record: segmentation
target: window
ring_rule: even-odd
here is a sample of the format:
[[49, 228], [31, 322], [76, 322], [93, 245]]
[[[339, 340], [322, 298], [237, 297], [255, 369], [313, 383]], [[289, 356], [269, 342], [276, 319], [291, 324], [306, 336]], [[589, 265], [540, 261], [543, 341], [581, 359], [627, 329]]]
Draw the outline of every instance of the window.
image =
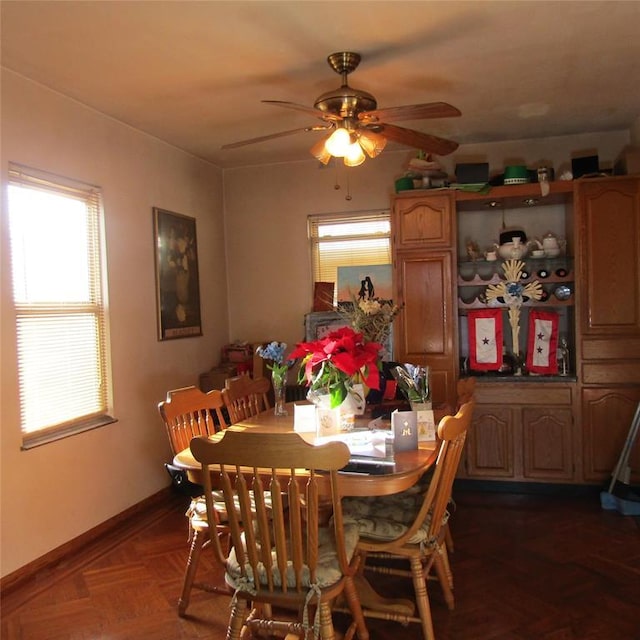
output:
[[111, 391], [107, 349], [108, 339], [103, 264], [101, 194], [99, 189], [12, 164], [9, 171], [8, 203], [14, 305], [16, 316], [17, 355], [23, 448], [29, 448], [114, 421], [109, 415]]
[[390, 215], [388, 211], [378, 213], [366, 212], [343, 214], [321, 214], [309, 216], [308, 220], [311, 243], [312, 267], [314, 282], [334, 282], [334, 304], [336, 303], [337, 279], [337, 271], [340, 266], [382, 265], [391, 263], [390, 230]]

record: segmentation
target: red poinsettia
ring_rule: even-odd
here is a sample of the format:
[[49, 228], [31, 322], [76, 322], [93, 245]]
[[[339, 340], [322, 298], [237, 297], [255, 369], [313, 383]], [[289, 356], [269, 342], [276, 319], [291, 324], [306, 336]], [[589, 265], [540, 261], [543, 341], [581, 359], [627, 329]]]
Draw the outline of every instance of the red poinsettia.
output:
[[365, 342], [361, 333], [357, 333], [350, 327], [344, 327], [330, 333], [321, 340], [298, 343], [289, 357], [292, 359], [303, 358], [298, 376], [299, 382], [305, 382], [313, 390], [331, 394], [331, 407], [336, 407], [343, 402], [354, 382], [361, 382], [371, 389], [379, 389], [379, 375], [378, 362], [382, 345], [376, 342]]

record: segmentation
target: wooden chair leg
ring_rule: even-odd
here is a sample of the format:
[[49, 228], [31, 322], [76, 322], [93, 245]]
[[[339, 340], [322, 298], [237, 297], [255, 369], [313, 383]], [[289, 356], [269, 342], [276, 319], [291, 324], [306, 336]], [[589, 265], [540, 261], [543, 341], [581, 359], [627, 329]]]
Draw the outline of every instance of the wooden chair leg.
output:
[[358, 592], [357, 591], [354, 580], [351, 578], [346, 578], [344, 585], [344, 595], [354, 623], [357, 631], [357, 636], [359, 640], [369, 640], [369, 633], [366, 624]]
[[448, 554], [448, 549], [445, 541], [440, 547], [438, 552], [442, 560], [446, 576], [446, 580], [448, 585], [450, 589], [454, 589], [453, 579], [453, 575], [450, 564]]
[[[335, 640], [335, 630], [333, 624], [331, 607], [329, 602], [322, 600], [319, 605], [320, 629], [320, 636], [321, 640]], [[312, 638], [314, 634], [310, 634]]]
[[237, 598], [232, 606], [226, 638], [226, 640], [241, 640], [241, 636], [245, 621], [248, 605], [247, 601], [241, 598]]
[[411, 557], [410, 562], [416, 601], [423, 632], [424, 640], [435, 640], [431, 613], [423, 567], [420, 558], [416, 557]]
[[186, 566], [182, 592], [178, 602], [178, 613], [181, 617], [185, 615], [189, 603], [191, 590], [193, 585], [202, 548], [206, 538], [203, 532], [194, 529], [192, 536], [192, 540]]
[[446, 524], [445, 527], [445, 541], [447, 549], [450, 553], [454, 553], [454, 544], [450, 528], [448, 524]]
[[452, 587], [452, 578], [448, 569], [448, 559], [445, 563], [446, 553], [446, 547], [443, 543], [438, 551], [434, 553], [433, 564], [437, 576], [443, 592], [444, 598], [449, 610], [454, 610], [455, 606], [455, 602]]

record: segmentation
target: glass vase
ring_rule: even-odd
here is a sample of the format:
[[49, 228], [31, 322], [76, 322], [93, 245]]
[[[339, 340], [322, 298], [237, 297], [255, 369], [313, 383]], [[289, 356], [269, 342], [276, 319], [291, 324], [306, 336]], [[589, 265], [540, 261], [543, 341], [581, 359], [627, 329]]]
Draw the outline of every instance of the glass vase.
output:
[[286, 397], [286, 393], [287, 369], [280, 371], [272, 370], [272, 381], [274, 392], [274, 416], [287, 416], [288, 412], [285, 407]]

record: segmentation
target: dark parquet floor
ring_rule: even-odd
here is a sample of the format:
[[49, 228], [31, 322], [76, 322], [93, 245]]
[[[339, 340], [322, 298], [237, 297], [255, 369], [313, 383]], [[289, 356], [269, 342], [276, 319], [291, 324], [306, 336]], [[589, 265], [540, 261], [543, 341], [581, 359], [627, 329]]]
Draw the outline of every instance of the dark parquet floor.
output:
[[[469, 492], [455, 492], [458, 507], [451, 524], [456, 546], [452, 559], [455, 582], [456, 610], [447, 610], [435, 582], [429, 586], [437, 640], [640, 640], [640, 519], [601, 509], [597, 493], [576, 497]], [[182, 579], [187, 550], [187, 526], [183, 515], [187, 498], [176, 494], [162, 507], [141, 515], [119, 532], [88, 546], [84, 553], [39, 576], [34, 582], [3, 596], [1, 634], [3, 640], [143, 640], [224, 639], [230, 598], [194, 591], [187, 618], [178, 618], [175, 606]], [[406, 627], [388, 621], [368, 620], [372, 640], [421, 639], [417, 624]], [[402, 592], [411, 593], [410, 581], [370, 575], [378, 591], [400, 597]], [[336, 615], [337, 628], [345, 629], [346, 619]], [[212, 570], [207, 561], [201, 562], [201, 571]]]

